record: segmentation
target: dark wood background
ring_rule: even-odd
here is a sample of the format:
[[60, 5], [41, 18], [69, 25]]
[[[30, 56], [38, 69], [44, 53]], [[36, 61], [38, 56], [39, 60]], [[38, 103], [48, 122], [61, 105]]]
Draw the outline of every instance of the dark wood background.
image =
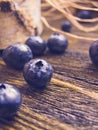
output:
[[[6, 119], [0, 118], [0, 130], [98, 130], [98, 96], [97, 98], [98, 92], [98, 69], [93, 65], [92, 64], [90, 60], [88, 51], [90, 46], [92, 42], [90, 41], [88, 42], [84, 40], [71, 39], [70, 37], [69, 42], [69, 46], [67, 50], [64, 54], [60, 55], [54, 55], [50, 53], [47, 51], [45, 55], [38, 58], [43, 58], [49, 62], [53, 65], [54, 71], [53, 80], [47, 86], [44, 90], [39, 90], [32, 88], [32, 91], [30, 88], [24, 80], [22, 73], [22, 71], [16, 71], [9, 68], [8, 68], [2, 60], [2, 58], [0, 58], [0, 82], [4, 83], [3, 82], [15, 85], [19, 88], [21, 92], [23, 97], [23, 101], [22, 106], [15, 116], [11, 119]], [[42, 36], [46, 39], [48, 38], [50, 34], [49, 30], [45, 30], [45, 31]], [[73, 88], [77, 87], [84, 90], [77, 91], [79, 90]], [[96, 35], [97, 37], [97, 34], [92, 33], [91, 36]], [[67, 83], [71, 83], [69, 85], [65, 84]], [[73, 29], [73, 32], [77, 30]], [[85, 35], [89, 35], [87, 34], [85, 33]], [[72, 88], [69, 87], [71, 86]]]

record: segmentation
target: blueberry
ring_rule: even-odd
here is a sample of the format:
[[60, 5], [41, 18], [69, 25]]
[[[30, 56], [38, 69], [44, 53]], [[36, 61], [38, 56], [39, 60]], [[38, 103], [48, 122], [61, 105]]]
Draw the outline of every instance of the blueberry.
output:
[[92, 19], [92, 12], [87, 10], [79, 10], [77, 13], [77, 17], [81, 18], [82, 19]]
[[68, 21], [64, 21], [61, 26], [61, 29], [66, 32], [70, 32], [70, 30], [72, 26], [70, 22]]
[[2, 56], [3, 50], [4, 49], [0, 49], [0, 56]]
[[32, 60], [25, 64], [23, 71], [23, 75], [25, 80], [26, 80], [29, 85], [41, 88], [42, 87], [46, 86], [49, 81], [50, 81], [53, 74], [53, 69], [50, 63], [49, 63], [42, 59], [36, 59]]
[[50, 51], [50, 52], [58, 54], [60, 53], [64, 53], [68, 45], [68, 41], [67, 38], [64, 37], [64, 35], [56, 33], [55, 33], [53, 34], [52, 34], [48, 40], [47, 45]]
[[43, 40], [40, 36], [36, 35], [37, 36], [32, 36], [27, 39], [26, 43], [30, 48], [31, 49], [33, 54], [36, 56], [37, 54], [37, 56], [41, 55], [45, 52], [47, 45], [44, 39]]
[[92, 44], [89, 49], [89, 54], [92, 62], [97, 66], [98, 66], [98, 40]]
[[19, 90], [15, 86], [7, 84], [0, 84], [0, 116], [4, 116], [4, 117], [6, 116], [10, 116], [14, 114], [15, 114], [16, 111], [20, 108], [22, 101], [22, 96]]
[[33, 57], [31, 49], [26, 45], [25, 44], [21, 44], [17, 43], [18, 44], [12, 45], [6, 48], [3, 52], [2, 57], [5, 63], [10, 67], [14, 69], [15, 69], [19, 70], [23, 68], [25, 63], [32, 59]]

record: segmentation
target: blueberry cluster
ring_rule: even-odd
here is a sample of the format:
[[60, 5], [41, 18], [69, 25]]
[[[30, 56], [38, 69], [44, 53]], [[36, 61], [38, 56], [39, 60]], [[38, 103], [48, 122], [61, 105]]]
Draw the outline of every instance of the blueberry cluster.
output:
[[[46, 86], [48, 82], [50, 82], [51, 79], [53, 75], [53, 68], [51, 64], [46, 61], [42, 59], [33, 59], [34, 56], [39, 56], [45, 53], [47, 47], [51, 53], [60, 54], [65, 52], [68, 46], [68, 40], [61, 34], [55, 33], [51, 35], [47, 42], [44, 39], [37, 35], [35, 36], [31, 36], [26, 40], [25, 44], [18, 43], [14, 45], [12, 45], [3, 50], [0, 51], [0, 57], [1, 55], [3, 59], [7, 66], [8, 66], [11, 68], [18, 70], [23, 70], [23, 76], [25, 80], [29, 85], [37, 88], [41, 88]], [[22, 96], [19, 90], [15, 86], [7, 84], [0, 84], [0, 116], [10, 116], [14, 114], [20, 107], [22, 103]], [[91, 45], [89, 50], [89, 54], [91, 59], [94, 64], [98, 66], [98, 41], [97, 41]], [[86, 11], [80, 11], [77, 16], [80, 18], [87, 19], [88, 19], [92, 18], [91, 13]], [[70, 32], [71, 27], [71, 23], [68, 21], [64, 21], [66, 22], [62, 23], [61, 29], [66, 32]]]
[[35, 36], [30, 36], [25, 43], [25, 44], [18, 43], [10, 46], [6, 48], [3, 52], [1, 50], [2, 56], [2, 57], [4, 61], [9, 67], [19, 70], [23, 69], [25, 64], [26, 63], [32, 59], [33, 59], [33, 56], [39, 56], [43, 54], [44, 54], [45, 51], [48, 46], [49, 51], [53, 53], [59, 54], [60, 53], [64, 53], [68, 45], [68, 40], [61, 34], [55, 33], [51, 35], [47, 42], [44, 39], [37, 35]]
[[41, 87], [46, 85], [50, 80], [52, 76], [53, 72], [53, 69], [50, 63], [46, 62], [45, 60], [39, 59], [33, 59], [33, 56], [39, 56], [45, 53], [46, 48], [48, 48], [50, 52], [58, 54], [64, 53], [68, 46], [68, 42], [67, 38], [64, 37], [64, 35], [56, 33], [55, 33], [51, 35], [47, 42], [44, 39], [37, 35], [35, 36], [31, 36], [26, 40], [25, 44], [22, 44], [18, 43], [10, 46], [5, 49], [2, 53], [2, 57], [4, 61], [7, 65], [8, 66], [14, 69], [19, 70], [23, 70], [23, 74], [24, 78], [27, 82], [29, 84], [33, 86]]
[[[42, 59], [37, 58], [35, 59], [34, 57], [42, 55], [46, 50], [46, 48], [48, 48], [50, 52], [58, 54], [64, 53], [68, 46], [68, 40], [61, 34], [55, 33], [51, 35], [47, 42], [44, 39], [37, 35], [35, 36], [31, 36], [26, 40], [25, 44], [18, 43], [7, 47], [6, 49], [0, 51], [0, 55], [1, 55], [3, 60], [6, 64], [9, 67], [18, 70], [22, 70], [23, 72], [23, 76], [25, 80], [31, 87], [42, 88], [46, 86], [48, 82], [50, 82], [51, 79], [53, 75], [53, 68], [51, 64], [46, 61]], [[8, 116], [12, 115], [18, 110], [21, 105], [22, 101], [22, 96], [20, 92], [15, 86], [7, 84], [0, 84], [0, 116]]]

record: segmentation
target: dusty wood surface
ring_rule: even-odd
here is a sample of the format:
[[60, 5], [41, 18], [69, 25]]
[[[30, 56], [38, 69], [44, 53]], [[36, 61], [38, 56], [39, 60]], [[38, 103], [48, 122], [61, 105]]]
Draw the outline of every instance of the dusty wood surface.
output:
[[[20, 90], [22, 94], [23, 98], [23, 101], [22, 106], [15, 116], [11, 119], [6, 119], [0, 118], [0, 130], [98, 130], [98, 99], [96, 95], [97, 95], [98, 91], [98, 69], [93, 66], [91, 62], [88, 54], [88, 50], [91, 43], [91, 42], [80, 41], [71, 39], [69, 39], [69, 46], [67, 50], [67, 52], [62, 55], [55, 55], [51, 54], [47, 51], [45, 55], [39, 58], [42, 58], [48, 61], [53, 65], [54, 69], [54, 74], [53, 78], [59, 81], [63, 82], [59, 84], [53, 80], [49, 84], [44, 90], [40, 90], [32, 89], [32, 91], [24, 80], [22, 74], [22, 72], [13, 70], [7, 67], [4, 63], [0, 57], [0, 82], [4, 82], [16, 85]], [[71, 84], [71, 86], [74, 85], [74, 87], [83, 88], [80, 92], [71, 88], [69, 88], [69, 86], [61, 84], [66, 82]], [[43, 33], [47, 40], [49, 33], [48, 31], [47, 31]]]

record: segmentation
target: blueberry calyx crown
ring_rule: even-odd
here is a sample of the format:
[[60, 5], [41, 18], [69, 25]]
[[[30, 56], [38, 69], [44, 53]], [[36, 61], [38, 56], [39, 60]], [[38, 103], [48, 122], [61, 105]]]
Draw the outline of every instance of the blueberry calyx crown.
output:
[[40, 69], [43, 65], [42, 61], [38, 61], [35, 65]]
[[0, 89], [6, 89], [6, 87], [3, 83], [1, 84], [0, 85]]

